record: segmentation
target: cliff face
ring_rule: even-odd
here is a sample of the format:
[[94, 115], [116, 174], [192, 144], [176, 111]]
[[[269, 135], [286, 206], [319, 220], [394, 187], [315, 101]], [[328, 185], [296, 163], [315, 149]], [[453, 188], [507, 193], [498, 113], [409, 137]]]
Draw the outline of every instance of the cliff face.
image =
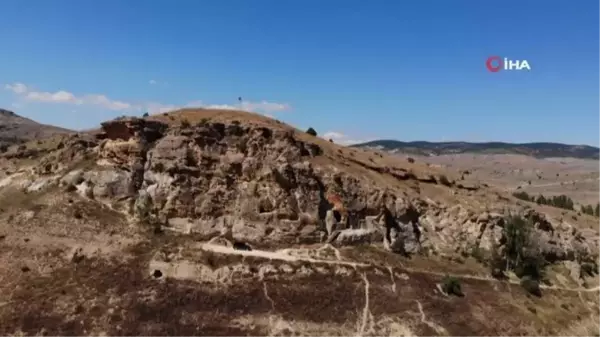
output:
[[[180, 248], [161, 253], [146, 247], [153, 257], [145, 261], [152, 272], [172, 278], [222, 283], [230, 277], [234, 285], [251, 279], [261, 283], [269, 274], [278, 294], [284, 296], [287, 280], [305, 277], [323, 282], [328, 277], [347, 279], [352, 289], [343, 290], [325, 282], [319, 300], [339, 292], [367, 291], [364, 316], [358, 323], [361, 334], [379, 334], [406, 327], [392, 320], [384, 324], [374, 318], [368, 303], [370, 283], [376, 293], [391, 284], [379, 274], [389, 272], [395, 291], [381, 297], [397, 298], [396, 278], [403, 274], [393, 272], [392, 268], [403, 268], [402, 256], [413, 256], [432, 261], [442, 256], [448, 259], [468, 259], [477, 252], [503, 250], [503, 228], [508, 214], [519, 214], [532, 221], [536, 246], [547, 260], [570, 269], [575, 283], [582, 282], [579, 271], [583, 264], [596, 264], [598, 237], [596, 232], [578, 229], [578, 225], [548, 216], [531, 207], [526, 207], [488, 187], [455, 182], [450, 175], [416, 163], [399, 162], [376, 153], [339, 147], [283, 125], [273, 127], [264, 123], [241, 123], [235, 120], [207, 120], [175, 122], [167, 120], [131, 118], [105, 122], [99, 134], [73, 136], [43, 155], [34, 166], [1, 180], [0, 188], [18, 188], [34, 193], [59, 189], [60, 194], [75, 195], [88, 205], [109, 211], [120, 220], [123, 233], [152, 224], [155, 231], [181, 238], [193, 238], [193, 242], [165, 241], [160, 245]], [[298, 331], [299, 327], [282, 327], [296, 317], [308, 326], [317, 322], [298, 313], [293, 314], [293, 307], [279, 310], [280, 328]], [[447, 333], [447, 329], [423, 319], [413, 328], [420, 333]], [[417, 283], [408, 282], [405, 289], [413, 289], [415, 310], [423, 312]], [[346, 313], [329, 318], [340, 330], [349, 333]], [[461, 329], [453, 327], [450, 334], [485, 333], [474, 327]], [[293, 292], [302, 298], [314, 291], [300, 287]], [[435, 289], [435, 282], [428, 276], [421, 281]], [[241, 257], [225, 261], [215, 255]], [[259, 287], [266, 299], [273, 303], [266, 290]], [[321, 270], [311, 263], [331, 266]], [[271, 321], [264, 326], [275, 329], [275, 322]], [[313, 331], [329, 333], [322, 326]], [[245, 287], [243, 296], [253, 296]], [[386, 311], [378, 320], [393, 314]], [[410, 275], [412, 281], [424, 277]], [[255, 303], [258, 314], [263, 306]], [[265, 257], [269, 262], [254, 260]]]
[[[527, 210], [499, 197], [483, 187], [473, 187], [474, 191], [465, 190], [451, 184], [438, 183], [434, 173], [426, 173], [399, 175], [392, 172], [409, 172], [409, 167], [380, 167], [364, 163], [351, 155], [339, 164], [329, 158], [327, 151], [317, 144], [298, 139], [293, 130], [208, 122], [192, 126], [170, 126], [160, 122], [131, 119], [104, 123], [97, 145], [88, 149], [99, 165], [82, 173], [84, 178], [75, 187], [96, 199], [109, 203], [115, 200], [127, 200], [134, 205], [127, 210], [142, 221], [158, 221], [168, 228], [187, 233], [197, 233], [209, 239], [215, 236], [229, 234], [236, 240], [254, 243], [292, 244], [297, 242], [314, 243], [326, 240], [338, 244], [387, 241], [407, 253], [469, 251], [476, 247], [488, 250], [500, 242], [503, 219], [510, 213], [521, 212], [534, 221], [543, 250], [556, 256], [553, 260], [571, 260], [591, 255], [595, 242], [573, 235], [574, 229], [571, 224], [558, 222], [532, 209]], [[350, 174], [351, 165], [361, 169], [358, 174]], [[398, 185], [408, 185], [410, 189], [395, 190]], [[492, 194], [480, 199], [476, 195]], [[318, 159], [330, 159], [319, 164]]]

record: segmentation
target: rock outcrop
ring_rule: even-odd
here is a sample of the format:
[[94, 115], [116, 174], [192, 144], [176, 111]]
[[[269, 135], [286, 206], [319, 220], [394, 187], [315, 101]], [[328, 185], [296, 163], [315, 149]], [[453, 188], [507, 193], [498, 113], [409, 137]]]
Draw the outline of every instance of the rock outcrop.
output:
[[[151, 221], [163, 224], [168, 229], [201, 235], [207, 238], [226, 235], [240, 242], [285, 244], [327, 242], [337, 245], [382, 244], [390, 250], [403, 254], [412, 254], [432, 252], [452, 254], [471, 252], [474, 248], [488, 250], [501, 245], [503, 220], [509, 213], [521, 212], [535, 224], [536, 237], [545, 256], [552, 261], [591, 261], [597, 253], [594, 243], [572, 233], [573, 226], [547, 217], [531, 209], [527, 210], [510, 203], [494, 210], [467, 206], [461, 203], [450, 205], [419, 194], [420, 186], [434, 186], [454, 195], [462, 188], [468, 193], [477, 192], [481, 187], [457, 186], [444, 176], [429, 174], [416, 174], [399, 167], [380, 168], [350, 157], [345, 165], [354, 165], [371, 174], [354, 174], [319, 160], [327, 157], [320, 144], [300, 139], [292, 129], [203, 121], [197, 124], [169, 125], [165, 122], [134, 118], [127, 118], [103, 123], [101, 132], [92, 138], [73, 136], [42, 160], [34, 170], [37, 175], [56, 176], [56, 183], [73, 187], [85, 196], [107, 204], [122, 203], [127, 211], [139, 221]], [[380, 175], [398, 184], [415, 183], [417, 192], [411, 194], [380, 182]]]
[[[469, 185], [453, 176], [452, 171], [359, 149], [343, 147], [263, 117], [237, 111], [190, 109], [142, 118], [122, 118], [104, 123], [101, 129], [57, 138], [0, 154], [0, 240], [2, 244], [0, 293], [9, 295], [0, 302], [0, 332], [7, 335], [307, 335], [403, 336], [414, 335], [561, 335], [565, 327], [585, 322], [586, 317], [598, 317], [597, 288], [589, 288], [598, 278], [597, 256], [598, 234], [591, 216], [578, 216], [523, 202], [481, 183]], [[532, 299], [514, 276], [523, 276], [533, 288], [543, 299]], [[454, 298], [452, 288], [465, 297]]]

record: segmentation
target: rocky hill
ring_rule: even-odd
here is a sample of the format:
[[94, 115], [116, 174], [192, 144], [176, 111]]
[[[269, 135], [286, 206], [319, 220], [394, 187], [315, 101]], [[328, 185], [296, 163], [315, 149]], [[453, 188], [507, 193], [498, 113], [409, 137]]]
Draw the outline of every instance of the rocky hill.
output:
[[373, 148], [390, 152], [398, 152], [419, 155], [435, 155], [469, 153], [494, 154], [519, 154], [526, 155], [538, 158], [561, 157], [568, 157], [586, 159], [600, 159], [600, 148], [584, 145], [571, 145], [556, 143], [524, 143], [520, 144], [514, 143], [492, 142], [479, 143], [459, 142], [427, 142], [423, 141], [405, 142], [393, 140], [376, 140], [370, 142], [353, 145], [355, 147], [360, 147]]
[[141, 119], [131, 118], [104, 122], [99, 132], [72, 135], [48, 142], [11, 149], [0, 156], [0, 237], [2, 244], [0, 252], [0, 332], [4, 334], [123, 335], [127, 334], [214, 335], [429, 335], [584, 334], [598, 325], [598, 232], [596, 219], [520, 201], [481, 182], [463, 180], [437, 168], [363, 149], [343, 147], [307, 134], [275, 120], [239, 111], [187, 109]]
[[73, 131], [53, 126], [38, 123], [30, 119], [22, 117], [10, 110], [0, 109], [0, 152], [8, 146], [15, 144], [20, 144], [29, 140], [46, 138], [58, 134], [68, 134], [73, 133]]

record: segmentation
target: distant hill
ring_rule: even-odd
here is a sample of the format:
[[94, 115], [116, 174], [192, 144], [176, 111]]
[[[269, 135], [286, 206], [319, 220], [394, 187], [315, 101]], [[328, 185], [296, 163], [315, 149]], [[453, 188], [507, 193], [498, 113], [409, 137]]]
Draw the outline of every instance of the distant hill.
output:
[[46, 138], [58, 134], [68, 134], [75, 131], [49, 125], [41, 124], [30, 119], [20, 116], [11, 110], [0, 109], [0, 147], [16, 144], [19, 144], [30, 140]]
[[545, 142], [531, 143], [514, 143], [492, 142], [479, 143], [461, 142], [429, 142], [423, 141], [405, 142], [393, 140], [377, 140], [352, 146], [355, 147], [363, 147], [376, 148], [390, 152], [396, 152], [426, 156], [437, 155], [467, 153], [498, 154], [521, 154], [539, 158], [558, 157], [569, 157], [585, 159], [599, 159], [600, 155], [600, 149], [596, 147], [584, 145], [570, 145], [558, 143], [549, 143]]

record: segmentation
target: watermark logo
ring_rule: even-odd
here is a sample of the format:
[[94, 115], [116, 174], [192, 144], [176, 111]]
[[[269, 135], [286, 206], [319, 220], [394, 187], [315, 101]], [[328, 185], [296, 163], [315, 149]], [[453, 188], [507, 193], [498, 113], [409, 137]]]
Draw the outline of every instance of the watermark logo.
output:
[[491, 72], [498, 72], [501, 70], [524, 70], [531, 71], [531, 66], [527, 60], [512, 60], [505, 57], [503, 59], [499, 56], [490, 56], [486, 61], [486, 65], [487, 69]]

